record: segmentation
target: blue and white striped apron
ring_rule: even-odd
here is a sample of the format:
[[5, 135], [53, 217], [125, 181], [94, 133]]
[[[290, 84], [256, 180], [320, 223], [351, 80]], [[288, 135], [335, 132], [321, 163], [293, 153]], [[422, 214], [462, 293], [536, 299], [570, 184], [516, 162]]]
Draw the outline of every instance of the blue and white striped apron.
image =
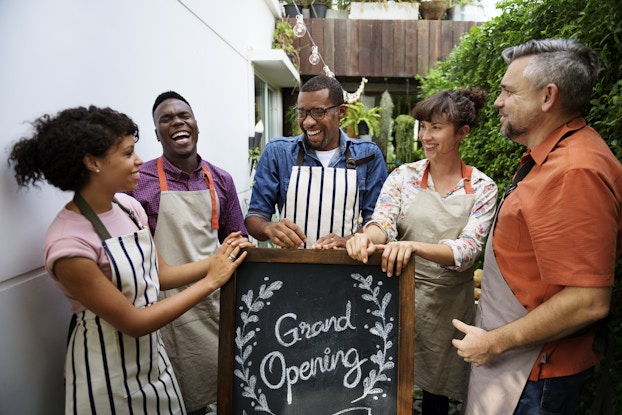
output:
[[[76, 325], [70, 335], [66, 363], [66, 414], [186, 414], [178, 385], [158, 331], [136, 339], [122, 333], [88, 309], [77, 314]], [[111, 265], [113, 284], [137, 307], [148, 307], [157, 301], [159, 289], [157, 254], [148, 229], [143, 229], [132, 234], [107, 239], [102, 243]]]
[[354, 168], [350, 169], [325, 167], [293, 166], [286, 198], [286, 202], [283, 208], [282, 217], [291, 220], [303, 230], [307, 238], [305, 247], [310, 247], [321, 237], [330, 233], [334, 233], [343, 237], [351, 234], [357, 231], [360, 213], [359, 209], [358, 184], [356, 171]]

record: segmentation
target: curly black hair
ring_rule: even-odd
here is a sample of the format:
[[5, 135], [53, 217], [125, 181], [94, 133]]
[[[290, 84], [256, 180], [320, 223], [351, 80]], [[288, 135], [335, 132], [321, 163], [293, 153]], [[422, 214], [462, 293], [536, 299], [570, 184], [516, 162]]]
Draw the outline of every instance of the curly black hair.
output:
[[138, 126], [126, 115], [109, 108], [101, 108], [94, 106], [64, 109], [55, 115], [45, 114], [32, 122], [34, 133], [29, 137], [23, 137], [13, 146], [8, 162], [14, 169], [17, 183], [24, 188], [43, 180], [62, 190], [79, 191], [88, 181], [89, 174], [83, 161], [85, 155], [90, 154], [96, 157], [103, 157], [110, 147], [121, 142], [124, 137], [132, 134], [138, 142]]
[[461, 89], [456, 91], [446, 90], [438, 92], [426, 99], [417, 103], [413, 111], [413, 115], [417, 120], [431, 122], [434, 117], [446, 117], [447, 121], [453, 123], [456, 129], [466, 125], [473, 128], [477, 125], [479, 112], [483, 107], [488, 99], [489, 94], [485, 91], [475, 87], [471, 87]]

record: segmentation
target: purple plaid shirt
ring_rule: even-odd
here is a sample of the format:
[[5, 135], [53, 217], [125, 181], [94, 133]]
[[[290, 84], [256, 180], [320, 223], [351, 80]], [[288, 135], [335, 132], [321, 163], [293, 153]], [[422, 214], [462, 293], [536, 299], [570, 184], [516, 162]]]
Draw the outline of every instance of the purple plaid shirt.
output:
[[[180, 170], [174, 166], [162, 155], [163, 164], [169, 191], [192, 191], [207, 190], [208, 186], [202, 172], [201, 163], [205, 166], [212, 175], [217, 196], [219, 200], [220, 207], [218, 237], [221, 243], [230, 233], [240, 230], [245, 237], [248, 233], [244, 225], [244, 217], [242, 213], [234, 182], [230, 174], [224, 170], [202, 159], [198, 156], [200, 164], [190, 175]], [[152, 234], [155, 232], [160, 202], [160, 187], [157, 169], [157, 158], [143, 164], [140, 168], [140, 178], [136, 190], [128, 193], [139, 201], [147, 212], [149, 224]]]

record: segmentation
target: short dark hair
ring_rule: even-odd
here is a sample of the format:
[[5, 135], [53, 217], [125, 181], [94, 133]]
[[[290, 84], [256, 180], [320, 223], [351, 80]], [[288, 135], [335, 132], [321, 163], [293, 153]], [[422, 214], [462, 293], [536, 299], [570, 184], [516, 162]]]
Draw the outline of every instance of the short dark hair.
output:
[[164, 101], [168, 99], [176, 99], [180, 100], [184, 102], [189, 106], [191, 107], [188, 101], [182, 96], [178, 93], [174, 91], [168, 91], [160, 94], [156, 99], [153, 105], [152, 112], [152, 116], [155, 112], [155, 111], [160, 104]]
[[319, 75], [310, 79], [301, 87], [300, 92], [313, 92], [325, 89], [329, 89], [329, 100], [335, 105], [340, 105], [344, 103], [344, 95], [342, 85], [334, 78], [323, 75]]

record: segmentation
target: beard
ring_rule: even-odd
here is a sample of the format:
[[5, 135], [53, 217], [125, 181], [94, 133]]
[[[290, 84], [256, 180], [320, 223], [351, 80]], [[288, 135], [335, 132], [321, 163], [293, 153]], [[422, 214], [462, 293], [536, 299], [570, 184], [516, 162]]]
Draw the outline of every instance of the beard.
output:
[[500, 132], [502, 135], [512, 140], [514, 140], [519, 137], [523, 135], [527, 132], [527, 128], [518, 126], [513, 124], [512, 122], [508, 120], [505, 127], [501, 126]]

